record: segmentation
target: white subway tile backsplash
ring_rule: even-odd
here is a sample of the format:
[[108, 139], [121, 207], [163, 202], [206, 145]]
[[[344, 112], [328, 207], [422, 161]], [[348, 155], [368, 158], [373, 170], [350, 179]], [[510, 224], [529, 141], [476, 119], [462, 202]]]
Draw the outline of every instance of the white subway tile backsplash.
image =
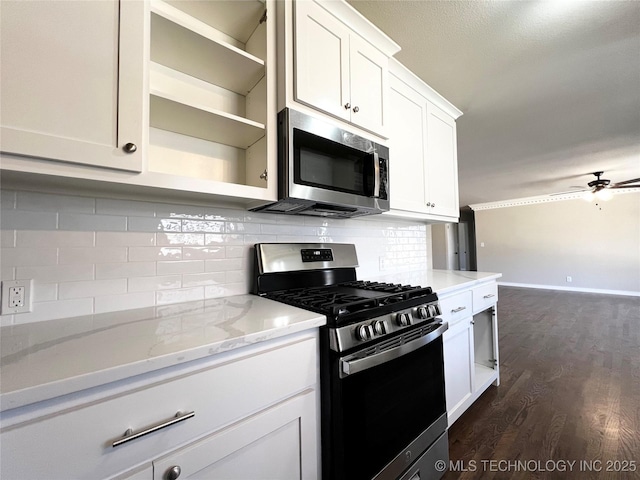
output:
[[233, 222], [225, 222], [225, 232], [233, 234], [235, 233], [240, 234], [261, 234], [261, 225], [253, 223]]
[[59, 264], [63, 265], [68, 264], [90, 264], [127, 262], [127, 247], [69, 247], [71, 248], [59, 247]]
[[19, 210], [33, 210], [38, 211], [86, 213], [94, 213], [96, 200], [93, 198], [77, 196], [70, 196], [54, 194], [48, 194], [32, 192], [18, 191], [17, 196], [16, 208]]
[[211, 273], [187, 274], [182, 276], [182, 286], [186, 287], [205, 286], [217, 284], [221, 284], [225, 283], [225, 272], [215, 272]]
[[137, 217], [133, 216], [128, 218], [128, 225], [127, 230], [135, 232], [182, 232], [182, 221], [179, 219], [163, 218], [159, 218]]
[[3, 230], [54, 230], [57, 228], [58, 214], [54, 212], [22, 211], [14, 210], [3, 210], [0, 216], [0, 228]]
[[0, 268], [0, 280], [15, 280], [15, 267], [8, 267], [4, 265], [3, 264]]
[[197, 260], [216, 259], [225, 258], [225, 247], [219, 246], [209, 246], [205, 247], [182, 247], [183, 257], [184, 260]]
[[187, 260], [189, 261], [181, 260], [183, 261], [164, 262], [166, 261], [157, 262], [157, 274], [160, 275], [184, 274], [195, 273], [200, 273], [204, 272], [204, 260]]
[[33, 312], [14, 315], [14, 324], [18, 324], [48, 320], [78, 316], [87, 315], [93, 313], [93, 306], [94, 302], [92, 298], [83, 298], [79, 299], [59, 300], [55, 301], [37, 302], [33, 302]]
[[231, 284], [234, 283], [243, 283], [246, 277], [246, 272], [242, 271], [228, 271], [226, 272], [225, 283]]
[[25, 230], [25, 231], [18, 230], [16, 233], [16, 246], [21, 247], [52, 247], [56, 246], [71, 247], [87, 247], [94, 246], [95, 238], [96, 234], [92, 231], [81, 232], [77, 231]]
[[422, 224], [381, 218], [344, 220], [273, 215], [236, 209], [180, 205], [4, 190], [2, 194], [1, 241], [2, 279], [34, 279], [34, 304], [37, 308], [32, 313], [0, 316], [0, 324], [4, 325], [84, 314], [162, 305], [170, 309], [178, 302], [209, 299], [249, 292], [253, 267], [253, 244], [279, 241], [324, 243], [339, 242], [356, 244], [360, 265], [357, 273], [361, 278], [390, 272], [429, 268], [430, 229]]
[[16, 245], [16, 230], [2, 230], [0, 233], [0, 247], [4, 248], [15, 247]]
[[205, 272], [215, 272], [235, 270], [240, 270], [243, 265], [243, 258], [233, 258], [229, 259], [223, 259], [205, 260]]
[[155, 305], [155, 292], [137, 292], [118, 295], [109, 295], [97, 297], [95, 299], [95, 313], [102, 313], [148, 307]]
[[58, 299], [58, 284], [54, 283], [44, 283], [34, 282], [32, 290], [32, 298], [33, 302], [37, 302], [54, 301]]
[[16, 279], [33, 279], [38, 282], [47, 283], [53, 283], [69, 281], [75, 281], [92, 280], [94, 275], [94, 264], [86, 265], [66, 265], [44, 266], [20, 266], [16, 268]]
[[96, 271], [95, 274], [97, 279], [120, 278], [151, 276], [156, 276], [156, 262], [130, 262], [128, 263], [113, 263], [99, 264], [95, 266]]
[[225, 222], [220, 221], [208, 220], [196, 220], [186, 219], [182, 221], [182, 231], [185, 232], [218, 233], [223, 233], [225, 230]]
[[3, 210], [7, 210], [14, 209], [16, 205], [16, 191], [8, 190], [0, 190], [0, 208]]
[[226, 258], [234, 258], [243, 257], [247, 254], [248, 247], [242, 246], [228, 246], [226, 247], [225, 248], [225, 254]]
[[58, 262], [58, 250], [55, 248], [18, 248], [4, 248], [0, 249], [0, 259], [3, 265], [8, 267], [13, 266], [43, 266], [56, 265]]
[[173, 290], [156, 291], [156, 305], [163, 305], [193, 301], [204, 300], [204, 287], [199, 287], [185, 288]]
[[157, 261], [182, 260], [182, 247], [177, 247], [161, 246], [159, 247], [129, 247], [129, 256], [128, 258], [130, 262], [147, 261]]
[[179, 275], [167, 275], [165, 276], [135, 277], [128, 279], [128, 291], [130, 292], [153, 291], [160, 290], [181, 288], [183, 286], [182, 277]]
[[67, 213], [59, 213], [59, 230], [89, 231], [126, 231], [127, 227], [127, 217], [122, 216], [102, 215], [79, 214]]
[[80, 282], [64, 282], [59, 284], [59, 291], [58, 295], [60, 299], [82, 298], [89, 297], [97, 297], [107, 295], [127, 293], [127, 280], [123, 278], [121, 279], [100, 280]]
[[156, 216], [159, 217], [194, 219], [205, 219], [205, 207], [187, 205], [169, 204], [156, 204]]
[[156, 233], [157, 245], [201, 246], [205, 245], [205, 233]]
[[96, 232], [96, 246], [154, 246], [156, 243], [156, 234], [149, 232]]
[[96, 201], [96, 213], [100, 214], [130, 216], [136, 216], [155, 217], [155, 212], [156, 204], [149, 202], [145, 202], [128, 200], [110, 199], [98, 198]]

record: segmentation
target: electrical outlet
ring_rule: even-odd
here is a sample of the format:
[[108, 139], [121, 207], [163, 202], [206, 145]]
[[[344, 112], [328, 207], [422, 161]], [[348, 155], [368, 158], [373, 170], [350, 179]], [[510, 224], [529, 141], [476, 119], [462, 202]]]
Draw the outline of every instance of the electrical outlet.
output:
[[572, 277], [570, 276], [566, 276], [566, 282], [571, 283], [572, 281]]
[[1, 281], [2, 286], [1, 305], [0, 313], [4, 315], [31, 312], [32, 310], [31, 294], [32, 290], [32, 280], [16, 280], [14, 281]]

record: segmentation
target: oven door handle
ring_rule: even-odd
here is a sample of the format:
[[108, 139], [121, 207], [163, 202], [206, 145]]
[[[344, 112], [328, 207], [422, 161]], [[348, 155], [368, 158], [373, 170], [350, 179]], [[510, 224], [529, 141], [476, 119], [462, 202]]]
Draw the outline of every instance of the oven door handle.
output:
[[426, 335], [396, 347], [367, 357], [351, 360], [340, 360], [340, 378], [360, 372], [395, 359], [412, 352], [430, 343], [440, 337], [448, 328], [448, 323], [444, 322], [441, 326]]

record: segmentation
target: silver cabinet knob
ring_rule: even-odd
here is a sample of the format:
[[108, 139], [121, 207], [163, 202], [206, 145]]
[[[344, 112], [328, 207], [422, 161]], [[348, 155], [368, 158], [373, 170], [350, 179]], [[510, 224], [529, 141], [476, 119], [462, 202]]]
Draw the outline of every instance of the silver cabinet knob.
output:
[[436, 205], [437, 204], [433, 203], [432, 202], [431, 207], [435, 207]]
[[166, 480], [177, 480], [181, 473], [181, 467], [177, 465], [176, 465], [166, 470], [165, 475]]
[[350, 103], [346, 103], [344, 106], [345, 109], [347, 110], [351, 108], [351, 107]]
[[353, 112], [356, 113], [360, 112], [359, 111], [359, 107], [357, 106], [356, 106], [353, 108]]
[[268, 173], [266, 168], [262, 174], [260, 174], [259, 178], [266, 181], [267, 179], [268, 181]]
[[431, 202], [427, 202], [426, 205], [428, 207], [432, 206], [431, 205]]
[[137, 146], [133, 143], [128, 143], [123, 146], [123, 151], [127, 153], [133, 153], [137, 151]]

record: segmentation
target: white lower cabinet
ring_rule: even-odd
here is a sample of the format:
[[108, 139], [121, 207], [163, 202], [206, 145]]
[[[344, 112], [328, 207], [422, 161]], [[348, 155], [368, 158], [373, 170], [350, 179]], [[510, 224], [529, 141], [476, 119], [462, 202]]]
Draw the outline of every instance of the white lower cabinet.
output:
[[444, 334], [443, 339], [445, 378], [445, 387], [447, 410], [450, 418], [474, 393], [474, 361], [473, 351], [474, 347], [472, 318], [467, 318], [447, 330]]
[[[499, 385], [499, 361], [497, 321], [497, 284], [493, 281], [468, 289], [445, 295], [440, 300], [443, 320], [449, 322], [449, 329], [443, 334], [443, 341], [445, 376], [445, 389], [448, 419], [450, 426], [492, 385]], [[490, 299], [494, 303], [490, 305], [486, 304]]]
[[153, 461], [153, 480], [164, 480], [175, 477], [178, 472], [181, 479], [202, 479], [255, 480], [316, 478], [315, 461], [310, 461], [316, 454], [315, 450], [307, 448], [314, 443], [312, 438], [304, 437], [314, 430], [310, 424], [315, 414], [314, 404], [315, 394], [312, 390], [268, 409], [184, 448]]
[[[0, 418], [0, 477], [4, 479], [66, 479], [70, 478], [169, 479], [174, 466], [181, 470], [180, 478], [277, 479], [314, 478], [318, 476], [317, 375], [317, 334], [305, 333], [268, 341], [211, 357], [101, 387], [100, 392], [86, 391], [69, 396], [69, 400], [49, 401], [3, 412]], [[126, 435], [136, 434], [171, 421], [177, 413], [195, 415], [114, 447]]]

